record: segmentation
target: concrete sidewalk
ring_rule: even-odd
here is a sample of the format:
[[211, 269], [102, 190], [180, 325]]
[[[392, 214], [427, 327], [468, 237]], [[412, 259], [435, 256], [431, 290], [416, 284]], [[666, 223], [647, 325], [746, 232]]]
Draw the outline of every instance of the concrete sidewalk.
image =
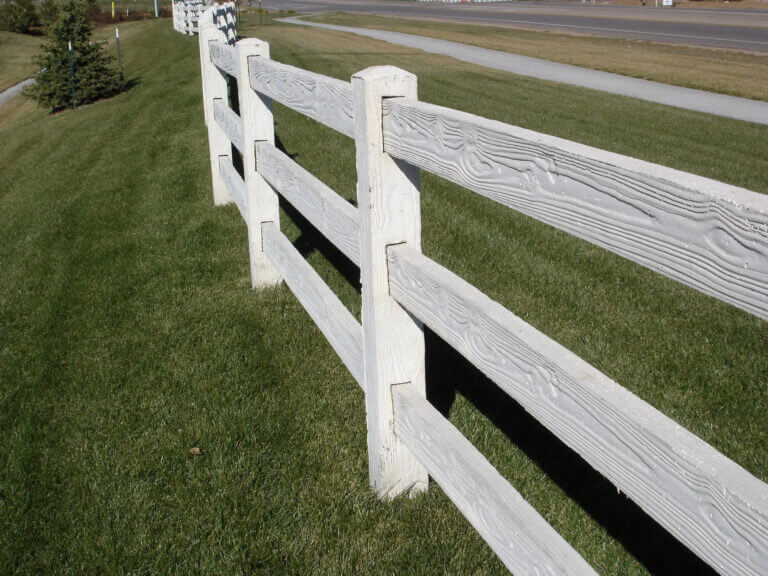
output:
[[550, 81], [559, 82], [619, 95], [627, 96], [662, 104], [761, 124], [768, 125], [768, 102], [758, 101], [676, 86], [565, 64], [462, 44], [449, 41], [396, 32], [343, 26], [306, 21], [296, 17], [279, 19], [281, 22], [351, 33], [454, 58], [463, 61], [516, 74]]
[[34, 78], [30, 78], [23, 81], [0, 93], [0, 106], [2, 106], [8, 101], [17, 95], [20, 94], [24, 87], [35, 82]]

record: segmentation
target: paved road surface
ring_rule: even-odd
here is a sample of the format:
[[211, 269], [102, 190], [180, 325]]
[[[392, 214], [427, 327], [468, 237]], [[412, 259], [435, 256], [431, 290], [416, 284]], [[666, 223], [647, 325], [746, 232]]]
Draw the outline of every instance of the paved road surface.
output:
[[318, 27], [352, 33], [451, 57], [460, 60], [512, 73], [565, 83], [682, 108], [768, 125], [768, 102], [763, 102], [675, 86], [569, 65], [420, 36], [387, 31], [332, 25], [306, 21], [296, 18], [286, 18], [281, 21], [299, 25]]
[[380, 0], [263, 0], [264, 8], [273, 9], [294, 10], [304, 12], [331, 12], [338, 11], [418, 18], [552, 30], [659, 42], [696, 45], [754, 51], [768, 52], [768, 2], [765, 10], [744, 10], [693, 8], [652, 8], [653, 0], [648, 0], [648, 7], [634, 6], [610, 6], [575, 3], [522, 2], [445, 4], [437, 2], [412, 2]]

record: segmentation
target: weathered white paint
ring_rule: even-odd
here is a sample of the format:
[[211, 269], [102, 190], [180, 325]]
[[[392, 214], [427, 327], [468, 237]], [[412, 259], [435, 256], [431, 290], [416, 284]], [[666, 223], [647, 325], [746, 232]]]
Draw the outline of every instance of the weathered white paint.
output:
[[498, 472], [466, 438], [419, 393], [406, 384], [393, 387], [396, 434], [427, 469], [430, 474], [504, 563], [506, 567], [516, 575], [559, 576], [596, 576], [595, 571], [538, 513]]
[[248, 219], [246, 203], [246, 190], [245, 183], [236, 170], [228, 157], [220, 157], [219, 166], [219, 170], [223, 181], [230, 196], [233, 200], [241, 214], [245, 222], [248, 223]]
[[238, 79], [239, 72], [237, 63], [238, 61], [237, 47], [229, 45], [223, 42], [219, 42], [212, 45], [210, 49], [211, 58], [211, 62], [224, 73], [234, 77]]
[[363, 388], [362, 328], [358, 322], [320, 277], [273, 222], [266, 222], [262, 226], [265, 251], [270, 260], [283, 276], [287, 284], [359, 384]]
[[257, 149], [257, 167], [260, 174], [314, 226], [354, 263], [359, 266], [360, 262], [359, 217], [357, 209], [310, 173], [296, 163], [286, 155], [270, 144], [260, 143]]
[[407, 246], [389, 247], [389, 284], [392, 296], [497, 384], [557, 436], [689, 548], [725, 576], [758, 576], [768, 574], [768, 486], [694, 435], [440, 265]]
[[[383, 66], [354, 75], [352, 85], [268, 61], [268, 46], [256, 40], [241, 41], [234, 62], [240, 79], [241, 131], [218, 82], [228, 64], [212, 65], [209, 45], [228, 42], [227, 32], [201, 32], [201, 55], [215, 197], [233, 198], [248, 224], [253, 286], [275, 284], [282, 275], [366, 392], [370, 481], [382, 498], [427, 487], [427, 467], [507, 565], [518, 573], [589, 572], [589, 567], [529, 509], [452, 427], [424, 401], [424, 345], [420, 318], [700, 557], [725, 576], [768, 574], [768, 487], [726, 457], [448, 271], [421, 255], [418, 171], [408, 161], [766, 318], [766, 202], [763, 196], [706, 179], [416, 101], [415, 78], [400, 70]], [[271, 97], [356, 139], [359, 212], [274, 148]], [[325, 235], [362, 268], [363, 328], [279, 231], [277, 195], [270, 182]], [[241, 143], [245, 167], [245, 183], [233, 169], [229, 156], [229, 138]], [[200, 22], [232, 28], [226, 16], [214, 11]], [[224, 189], [216, 197], [217, 176]]]
[[[229, 139], [214, 119], [214, 112], [215, 100], [220, 99], [223, 103], [227, 103], [227, 83], [225, 75], [216, 67], [211, 64], [211, 47], [219, 43], [226, 43], [226, 38], [223, 32], [217, 29], [211, 18], [203, 17], [200, 21], [201, 75], [203, 84], [204, 112], [208, 131], [209, 153], [211, 169], [214, 205], [222, 205], [228, 203], [231, 199], [219, 172], [219, 157], [230, 157], [231, 152]], [[213, 8], [205, 13], [210, 16]]]
[[242, 153], [244, 149], [243, 124], [239, 115], [234, 112], [224, 100], [216, 99], [214, 102], [214, 117], [219, 126], [233, 145]]
[[735, 305], [763, 319], [768, 319], [768, 197], [701, 177], [449, 109], [414, 101], [388, 101], [384, 108], [384, 147], [387, 152], [519, 211], [596, 244], [705, 293]]
[[[199, 33], [199, 21], [204, 18], [213, 23], [225, 34], [229, 43], [234, 44], [236, 37], [236, 11], [234, 3], [218, 4], [211, 6], [210, 0], [182, 0], [173, 2], [172, 7], [173, 25], [175, 30], [183, 34], [192, 35]], [[204, 16], [205, 12], [210, 10], [209, 14]]]
[[244, 81], [238, 81], [238, 91], [243, 130], [243, 166], [247, 192], [247, 202], [249, 229], [249, 247], [251, 282], [253, 288], [274, 285], [281, 281], [281, 276], [270, 260], [266, 257], [262, 243], [262, 222], [274, 222], [279, 227], [279, 199], [275, 191], [264, 179], [257, 170], [255, 148], [257, 143], [274, 144], [274, 125], [271, 101], [253, 91], [247, 81], [249, 62], [255, 60], [269, 60], [269, 44], [254, 38], [244, 38], [237, 43], [239, 58], [239, 77]]
[[194, 35], [198, 30], [197, 23], [207, 6], [204, 2], [197, 0], [188, 0], [181, 2], [173, 2], [172, 7], [173, 25], [175, 30], [183, 34]]
[[358, 205], [360, 209], [360, 258], [362, 293], [362, 311], [369, 466], [371, 484], [380, 497], [390, 498], [405, 492], [426, 491], [428, 479], [426, 470], [394, 434], [391, 386], [410, 382], [419, 393], [425, 394], [424, 340], [421, 326], [390, 297], [388, 286], [386, 246], [404, 242], [417, 251], [421, 246], [421, 226], [418, 170], [396, 161], [383, 151], [382, 134], [382, 103], [385, 98], [401, 97], [416, 98], [416, 77], [395, 67], [372, 67], [352, 76], [352, 85], [354, 106]]
[[203, 102], [204, 120], [207, 127], [209, 114], [208, 105], [209, 99], [207, 93], [207, 68], [210, 67], [210, 55], [209, 44], [203, 41], [202, 34], [200, 34], [198, 41], [198, 45], [201, 68], [201, 89], [203, 97]]
[[354, 139], [354, 128], [352, 98], [352, 90], [349, 83], [269, 60], [252, 60], [250, 70], [250, 82], [253, 89], [301, 113]]

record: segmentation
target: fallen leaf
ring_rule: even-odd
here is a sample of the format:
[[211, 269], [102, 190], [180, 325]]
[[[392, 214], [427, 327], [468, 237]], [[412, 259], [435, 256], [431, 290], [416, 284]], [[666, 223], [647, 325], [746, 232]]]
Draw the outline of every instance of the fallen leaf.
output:
[[190, 448], [189, 453], [192, 455], [197, 456], [201, 455], [201, 450], [197, 446]]

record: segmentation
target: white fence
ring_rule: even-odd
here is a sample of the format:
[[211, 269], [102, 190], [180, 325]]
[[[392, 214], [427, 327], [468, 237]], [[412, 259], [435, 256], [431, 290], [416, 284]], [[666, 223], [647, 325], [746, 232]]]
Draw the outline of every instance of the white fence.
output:
[[[199, 31], [199, 20], [203, 17], [203, 13], [211, 7], [211, 0], [183, 0], [173, 3], [173, 25], [175, 30], [185, 35], [196, 35]], [[213, 4], [214, 12], [211, 17], [215, 18], [217, 26], [225, 32], [230, 43], [234, 43], [237, 37], [237, 13], [233, 4]]]
[[183, 34], [193, 35], [198, 33], [198, 20], [210, 5], [200, 0], [195, 1], [187, 1], [173, 2], [172, 6], [173, 24], [175, 30]]
[[[423, 323], [444, 339], [666, 529], [721, 574], [731, 576], [768, 575], [768, 485], [457, 276], [421, 253], [419, 169], [427, 170], [503, 204], [605, 248], [764, 319], [768, 319], [768, 197], [697, 176], [419, 101], [414, 76], [394, 67], [369, 67], [345, 82], [270, 60], [268, 43], [249, 38], [230, 46], [210, 10], [201, 22], [201, 61], [215, 205], [235, 202], [247, 225], [253, 287], [287, 283], [365, 392], [370, 481], [381, 498], [425, 490], [431, 475], [510, 569], [517, 574], [594, 574], [593, 569], [575, 552], [458, 431], [425, 399]], [[358, 208], [351, 205], [274, 146], [273, 99], [354, 139], [356, 144]], [[362, 326], [280, 232], [278, 201], [280, 194], [361, 269]], [[239, 115], [228, 106], [228, 76], [237, 80]], [[233, 167], [231, 145], [242, 153], [244, 177]]]

